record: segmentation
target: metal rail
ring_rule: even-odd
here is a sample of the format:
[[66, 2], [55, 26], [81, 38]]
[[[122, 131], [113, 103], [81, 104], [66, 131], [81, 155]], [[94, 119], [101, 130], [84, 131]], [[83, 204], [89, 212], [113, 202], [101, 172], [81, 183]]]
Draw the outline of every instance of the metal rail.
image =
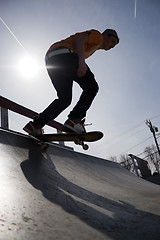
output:
[[[1, 114], [1, 127], [5, 129], [7, 129], [9, 128], [8, 119], [8, 110], [12, 111], [19, 114], [29, 118], [34, 119], [32, 118], [38, 114], [38, 113], [27, 108], [12, 101], [4, 97], [0, 96], [0, 100]], [[62, 124], [58, 122], [53, 120], [53, 121], [48, 122], [47, 125], [51, 127], [55, 128], [60, 131], [62, 131], [63, 124], [62, 126]]]

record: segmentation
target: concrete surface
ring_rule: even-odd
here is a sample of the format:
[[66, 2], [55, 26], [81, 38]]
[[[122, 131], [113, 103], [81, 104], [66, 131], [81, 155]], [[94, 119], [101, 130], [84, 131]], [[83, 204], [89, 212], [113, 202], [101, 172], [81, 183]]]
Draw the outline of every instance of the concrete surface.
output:
[[0, 240], [47, 240], [51, 239], [68, 240], [91, 240], [112, 239], [119, 240], [123, 239], [130, 240], [149, 239], [156, 240], [160, 239], [160, 186], [134, 176], [118, 164], [98, 158], [75, 152], [54, 146], [51, 146], [46, 153], [41, 152], [40, 147], [35, 145], [32, 139], [24, 136], [0, 130]]

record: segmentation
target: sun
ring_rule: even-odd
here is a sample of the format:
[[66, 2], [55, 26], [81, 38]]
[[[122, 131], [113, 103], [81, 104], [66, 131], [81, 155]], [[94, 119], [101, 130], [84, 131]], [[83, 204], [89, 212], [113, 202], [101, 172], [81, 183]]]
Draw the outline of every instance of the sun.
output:
[[23, 58], [19, 61], [18, 65], [18, 69], [23, 76], [29, 78], [33, 77], [37, 74], [38, 70], [38, 65], [35, 59], [31, 57], [27, 56]]

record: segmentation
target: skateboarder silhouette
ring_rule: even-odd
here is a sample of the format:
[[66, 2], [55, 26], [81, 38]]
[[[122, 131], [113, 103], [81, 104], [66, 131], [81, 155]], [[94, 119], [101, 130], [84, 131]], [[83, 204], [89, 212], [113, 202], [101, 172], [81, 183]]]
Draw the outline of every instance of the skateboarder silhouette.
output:
[[65, 39], [55, 43], [51, 45], [47, 52], [45, 57], [46, 67], [50, 78], [57, 93], [57, 98], [42, 112], [26, 125], [23, 129], [30, 134], [34, 136], [40, 135], [43, 133], [42, 129], [47, 122], [54, 119], [71, 104], [72, 96], [72, 89], [73, 81], [77, 82], [82, 89], [82, 93], [77, 103], [71, 112], [69, 113], [68, 118], [64, 124], [64, 131], [72, 131], [80, 134], [86, 132], [84, 125], [84, 120], [87, 111], [90, 107], [97, 93], [99, 88], [94, 76], [90, 69], [84, 61], [93, 54], [96, 50], [102, 49], [106, 51], [111, 49], [115, 47], [119, 42], [119, 38], [115, 30], [111, 29], [106, 29], [102, 34], [97, 30], [93, 29], [78, 33], [77, 33]]

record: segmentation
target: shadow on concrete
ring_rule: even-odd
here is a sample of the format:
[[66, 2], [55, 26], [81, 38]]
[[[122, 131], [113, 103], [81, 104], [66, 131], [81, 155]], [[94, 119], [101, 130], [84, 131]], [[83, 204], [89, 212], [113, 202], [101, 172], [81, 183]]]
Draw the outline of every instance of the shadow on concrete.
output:
[[[32, 146], [29, 150], [29, 154], [28, 159], [21, 163], [21, 168], [25, 176], [28, 181], [34, 188], [38, 189], [42, 192], [43, 196], [51, 202], [60, 206], [67, 212], [77, 217], [86, 224], [102, 233], [107, 236], [117, 240], [126, 239], [141, 239], [142, 235], [146, 239], [157, 239], [157, 234], [160, 234], [157, 231], [157, 226], [160, 222], [160, 217], [156, 215], [137, 209], [133, 206], [128, 203], [120, 201], [118, 202], [103, 197], [78, 186], [62, 176], [56, 169], [54, 164], [50, 157], [50, 155], [46, 153], [44, 158], [44, 156], [37, 145], [33, 150]], [[132, 234], [132, 238], [127, 237]], [[134, 228], [132, 227], [134, 222]]]

